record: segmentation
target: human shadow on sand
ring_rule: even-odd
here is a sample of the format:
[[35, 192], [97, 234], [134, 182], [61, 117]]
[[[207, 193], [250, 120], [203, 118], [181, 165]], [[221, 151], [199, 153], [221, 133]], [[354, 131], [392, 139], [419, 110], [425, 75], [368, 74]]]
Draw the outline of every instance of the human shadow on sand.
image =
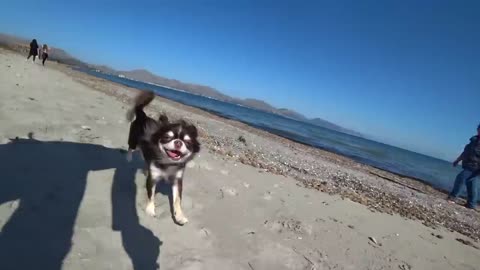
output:
[[30, 136], [30, 139], [15, 139], [6, 144], [0, 145], [0, 205], [6, 203], [12, 208], [13, 214], [0, 231], [0, 269], [6, 270], [15, 269], [40, 269], [61, 270], [64, 259], [71, 249], [74, 225], [86, 186], [87, 175], [91, 171], [115, 169], [115, 172], [111, 194], [112, 204], [113, 229], [121, 232], [123, 245], [130, 258], [135, 270], [143, 270], [158, 269], [157, 260], [162, 242], [149, 230], [141, 225], [135, 207], [136, 190], [135, 183], [135, 174], [141, 163], [128, 164], [120, 149], [111, 149], [99, 145], [57, 141], [37, 141]]

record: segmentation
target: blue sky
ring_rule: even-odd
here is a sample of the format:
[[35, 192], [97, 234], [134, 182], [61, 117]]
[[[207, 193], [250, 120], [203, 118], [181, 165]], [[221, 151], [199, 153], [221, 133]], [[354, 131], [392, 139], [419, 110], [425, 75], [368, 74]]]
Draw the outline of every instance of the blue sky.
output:
[[97, 64], [106, 64], [119, 69], [146, 68], [160, 75], [214, 87], [227, 94], [238, 97], [251, 97], [265, 100], [276, 106], [292, 108], [310, 117], [319, 117], [358, 131], [380, 141], [443, 158], [450, 159], [457, 155], [480, 121], [480, 5], [480, 1], [280, 1], [142, 1], [49, 1], [45, 2], [25, 1], [10, 1], [0, 12], [0, 31], [38, 40], [66, 50], [80, 59]]

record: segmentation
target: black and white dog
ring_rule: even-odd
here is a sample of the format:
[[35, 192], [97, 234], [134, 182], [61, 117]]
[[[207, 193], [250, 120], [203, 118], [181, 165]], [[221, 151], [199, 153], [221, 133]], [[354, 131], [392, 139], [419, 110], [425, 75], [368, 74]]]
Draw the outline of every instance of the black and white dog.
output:
[[147, 116], [143, 109], [154, 99], [155, 95], [151, 92], [143, 92], [136, 97], [134, 106], [127, 114], [127, 119], [131, 121], [135, 116], [135, 120], [131, 123], [128, 141], [129, 149], [127, 158], [130, 162], [133, 150], [139, 149], [146, 163], [147, 177], [146, 190], [147, 188], [148, 201], [145, 212], [154, 217], [155, 213], [154, 197], [156, 184], [161, 180], [168, 181], [172, 186], [172, 201], [173, 217], [176, 223], [182, 225], [188, 222], [182, 210], [181, 205], [183, 182], [183, 176], [186, 165], [200, 150], [200, 144], [197, 139], [198, 136], [196, 127], [182, 120], [174, 122], [169, 122], [167, 116], [162, 114], [157, 121]]

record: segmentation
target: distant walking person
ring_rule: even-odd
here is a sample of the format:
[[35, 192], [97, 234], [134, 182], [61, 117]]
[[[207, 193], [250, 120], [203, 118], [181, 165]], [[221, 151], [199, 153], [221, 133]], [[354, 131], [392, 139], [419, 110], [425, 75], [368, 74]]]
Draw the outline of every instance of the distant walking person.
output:
[[39, 47], [37, 42], [36, 39], [33, 39], [30, 44], [30, 49], [29, 54], [27, 58], [27, 61], [32, 55], [33, 57], [33, 62], [35, 62], [35, 59], [38, 54], [38, 51]]
[[42, 65], [44, 65], [46, 60], [47, 60], [48, 56], [49, 49], [47, 45], [48, 44], [44, 44], [42, 50]]
[[477, 202], [477, 197], [478, 179], [477, 175], [480, 168], [480, 123], [477, 128], [477, 135], [472, 137], [469, 143], [465, 146], [464, 150], [460, 156], [452, 163], [455, 168], [461, 160], [463, 170], [457, 176], [455, 181], [454, 186], [449, 196], [448, 200], [454, 203], [454, 200], [459, 194], [465, 183], [467, 190], [467, 208], [475, 209]]
[[41, 44], [38, 44], [39, 47], [38, 52], [38, 58], [41, 59], [42, 59], [42, 49], [43, 51], [42, 46]]

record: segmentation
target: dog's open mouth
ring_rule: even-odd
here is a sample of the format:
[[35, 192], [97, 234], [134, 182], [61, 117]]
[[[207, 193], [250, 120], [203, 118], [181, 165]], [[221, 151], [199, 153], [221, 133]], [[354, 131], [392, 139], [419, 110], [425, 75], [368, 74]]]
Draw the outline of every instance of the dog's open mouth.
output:
[[174, 160], [178, 160], [182, 158], [182, 156], [183, 156], [181, 152], [176, 150], [171, 150], [165, 149], [166, 153], [167, 153], [168, 157]]

